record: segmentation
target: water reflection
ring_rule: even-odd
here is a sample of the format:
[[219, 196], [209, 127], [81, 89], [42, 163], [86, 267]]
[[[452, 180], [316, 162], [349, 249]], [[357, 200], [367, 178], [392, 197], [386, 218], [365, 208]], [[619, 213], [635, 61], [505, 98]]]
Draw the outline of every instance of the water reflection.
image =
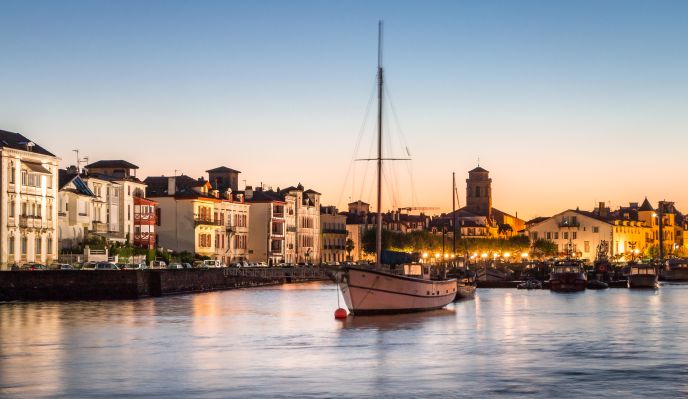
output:
[[135, 301], [0, 304], [0, 397], [205, 397], [209, 398], [350, 397], [451, 397], [455, 396], [600, 397], [674, 397], [688, 394], [688, 286], [668, 284], [657, 290], [610, 289], [566, 295], [547, 291], [479, 290], [475, 300], [456, 302], [442, 311], [402, 315], [349, 317], [343, 322], [332, 319], [338, 293], [333, 284], [306, 284], [158, 298]]
[[365, 329], [388, 330], [413, 329], [421, 328], [426, 321], [430, 319], [434, 319], [433, 321], [443, 318], [449, 317], [454, 318], [456, 313], [453, 309], [440, 309], [431, 311], [418, 313], [412, 313], [393, 315], [357, 316], [350, 315], [347, 319], [340, 321], [343, 329]]

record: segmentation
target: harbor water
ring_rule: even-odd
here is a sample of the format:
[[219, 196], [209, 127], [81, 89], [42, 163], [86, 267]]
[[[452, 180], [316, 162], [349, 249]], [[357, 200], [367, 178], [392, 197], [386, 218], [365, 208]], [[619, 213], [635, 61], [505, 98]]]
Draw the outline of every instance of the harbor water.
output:
[[480, 289], [474, 300], [458, 302], [441, 311], [397, 316], [350, 317], [345, 321], [334, 320], [333, 313], [337, 306], [337, 287], [323, 282], [134, 300], [66, 302], [0, 303], [0, 397], [32, 398], [119, 397], [156, 398], [189, 397], [207, 398], [450, 397], [672, 397], [688, 395], [688, 285], [664, 285], [658, 290], [613, 289], [567, 294], [509, 289]]

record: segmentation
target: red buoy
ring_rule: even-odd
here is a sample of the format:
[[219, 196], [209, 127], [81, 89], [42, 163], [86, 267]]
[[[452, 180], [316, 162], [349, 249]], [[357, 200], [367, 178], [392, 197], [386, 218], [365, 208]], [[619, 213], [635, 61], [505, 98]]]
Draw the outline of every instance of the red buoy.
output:
[[348, 315], [347, 311], [346, 310], [342, 308], [337, 308], [334, 314], [335, 319], [346, 319]]

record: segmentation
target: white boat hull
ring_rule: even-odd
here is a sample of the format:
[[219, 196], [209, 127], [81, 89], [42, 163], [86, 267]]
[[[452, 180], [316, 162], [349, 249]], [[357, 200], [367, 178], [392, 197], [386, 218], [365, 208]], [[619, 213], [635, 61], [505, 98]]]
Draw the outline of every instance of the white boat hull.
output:
[[349, 311], [355, 315], [417, 312], [442, 308], [453, 301], [457, 293], [457, 283], [456, 279], [435, 281], [364, 269], [348, 268], [339, 275], [338, 282], [343, 296]]

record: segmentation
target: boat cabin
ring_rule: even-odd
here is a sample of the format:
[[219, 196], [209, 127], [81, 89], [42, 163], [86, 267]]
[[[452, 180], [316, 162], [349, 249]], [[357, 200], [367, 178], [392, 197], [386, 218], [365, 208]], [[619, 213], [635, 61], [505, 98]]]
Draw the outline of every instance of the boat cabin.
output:
[[580, 273], [584, 270], [580, 263], [570, 262], [562, 262], [560, 263], [555, 263], [551, 268], [551, 273]]
[[629, 275], [656, 275], [657, 273], [655, 267], [651, 265], [634, 265], [630, 267]]

